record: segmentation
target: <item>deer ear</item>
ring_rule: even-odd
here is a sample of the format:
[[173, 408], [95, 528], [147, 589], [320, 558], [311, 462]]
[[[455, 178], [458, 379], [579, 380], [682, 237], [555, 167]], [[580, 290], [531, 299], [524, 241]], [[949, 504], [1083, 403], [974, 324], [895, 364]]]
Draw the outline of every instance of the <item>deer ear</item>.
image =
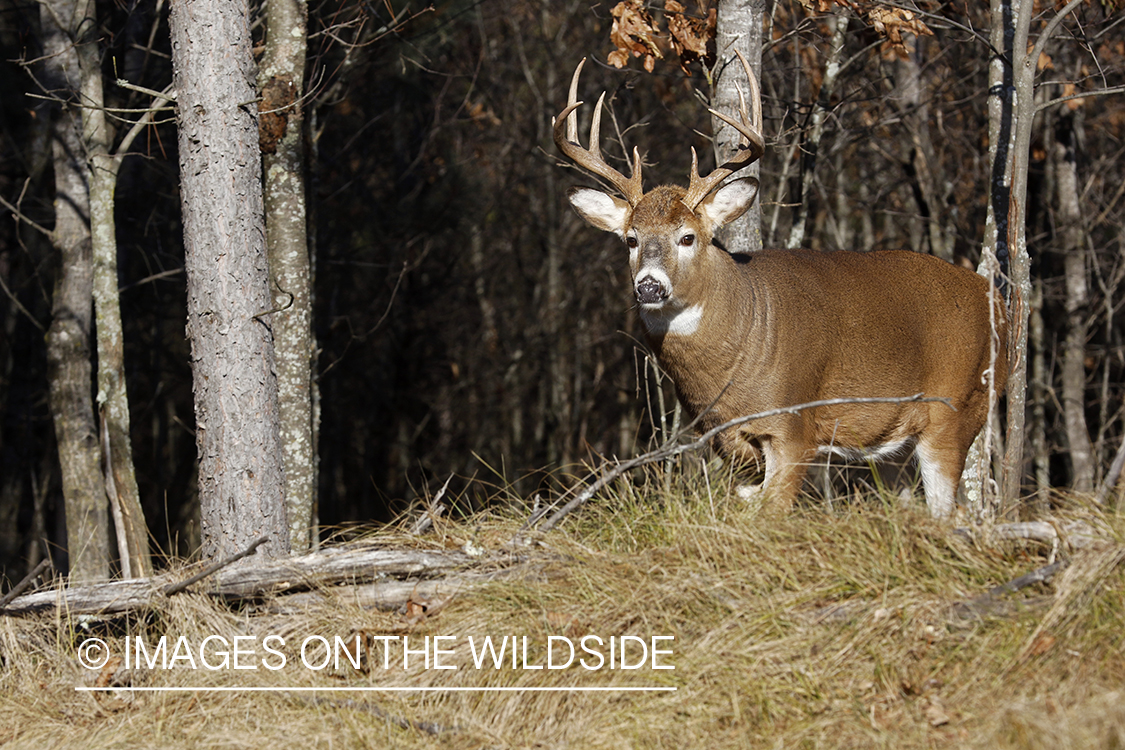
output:
[[624, 237], [625, 223], [630, 207], [627, 202], [598, 190], [587, 188], [575, 187], [568, 190], [568, 197], [575, 210], [583, 219], [596, 228], [615, 233], [619, 236]]
[[725, 225], [736, 219], [749, 209], [757, 195], [759, 186], [758, 179], [748, 177], [731, 181], [713, 192], [702, 201], [697, 209], [700, 214], [710, 221], [713, 227], [717, 228]]

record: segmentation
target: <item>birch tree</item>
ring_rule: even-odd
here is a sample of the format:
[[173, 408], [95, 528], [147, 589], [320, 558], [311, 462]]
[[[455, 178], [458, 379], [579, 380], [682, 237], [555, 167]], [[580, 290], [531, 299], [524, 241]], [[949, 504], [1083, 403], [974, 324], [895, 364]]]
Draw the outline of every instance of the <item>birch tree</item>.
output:
[[258, 78], [262, 99], [260, 106], [260, 141], [263, 155], [265, 227], [274, 305], [273, 327], [279, 397], [280, 436], [284, 460], [286, 505], [292, 550], [303, 551], [309, 547], [315, 500], [316, 455], [313, 403], [312, 369], [315, 358], [311, 321], [310, 265], [305, 198], [305, 144], [302, 96], [307, 42], [307, 8], [304, 0], [270, 0], [266, 5], [266, 43]]
[[[720, 112], [737, 112], [739, 107], [739, 91], [750, 91], [743, 68], [736, 61], [736, 52], [741, 52], [760, 81], [765, 0], [721, 0], [718, 4], [716, 39], [716, 67], [712, 100], [712, 108]], [[760, 201], [755, 201], [749, 210], [719, 231], [719, 239], [729, 251], [736, 253], [756, 252], [762, 249], [761, 216]], [[736, 130], [712, 115], [716, 163], [721, 164], [729, 160], [738, 149], [741, 137]], [[742, 176], [760, 178], [760, 164], [754, 164]]]

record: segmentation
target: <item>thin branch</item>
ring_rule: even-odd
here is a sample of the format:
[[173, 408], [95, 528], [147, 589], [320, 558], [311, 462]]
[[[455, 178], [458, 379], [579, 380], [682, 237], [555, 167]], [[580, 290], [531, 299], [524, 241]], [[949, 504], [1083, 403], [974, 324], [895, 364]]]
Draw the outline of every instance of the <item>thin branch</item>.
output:
[[1053, 563], [1030, 572], [1003, 584], [991, 588], [987, 592], [967, 601], [956, 603], [951, 609], [953, 614], [962, 618], [977, 618], [995, 612], [997, 599], [1004, 594], [1011, 593], [1031, 585], [1047, 581], [1057, 573], [1069, 566], [1069, 560], [1062, 559]]
[[1037, 65], [1043, 51], [1057, 28], [1069, 13], [1087, 0], [1072, 0], [1054, 16], [1038, 37], [1032, 50], [1024, 59], [1024, 65]]
[[238, 561], [254, 553], [258, 546], [268, 541], [268, 535], [263, 535], [254, 541], [245, 549], [234, 555], [210, 565], [200, 572], [181, 582], [166, 586], [163, 590], [164, 596], [171, 596], [184, 590], [193, 584]]
[[1087, 92], [1078, 93], [1056, 98], [1039, 104], [1034, 109], [1033, 114], [1037, 114], [1043, 110], [1058, 104], [1077, 99], [1081, 99], [1089, 97], [1103, 96], [1115, 94], [1125, 93], [1125, 86], [1114, 87]]
[[17, 221], [21, 221], [41, 233], [48, 238], [53, 238], [53, 231], [45, 228], [30, 219], [20, 211], [18, 207], [12, 204], [0, 195], [0, 204], [12, 212]]
[[171, 102], [176, 102], [176, 91], [169, 86], [162, 91], [158, 91], [130, 83], [124, 79], [119, 78], [114, 81], [118, 87], [144, 94], [153, 98]]
[[14, 587], [5, 594], [0, 600], [0, 610], [30, 587], [35, 580], [49, 567], [53, 565], [51, 558], [46, 557]]

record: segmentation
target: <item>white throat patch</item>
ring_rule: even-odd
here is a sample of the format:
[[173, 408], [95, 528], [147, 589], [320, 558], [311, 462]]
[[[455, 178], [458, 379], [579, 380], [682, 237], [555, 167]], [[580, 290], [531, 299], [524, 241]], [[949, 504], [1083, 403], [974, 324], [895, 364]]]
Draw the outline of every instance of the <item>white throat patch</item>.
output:
[[689, 336], [695, 333], [700, 326], [703, 312], [703, 304], [696, 304], [670, 314], [667, 310], [651, 311], [641, 308], [641, 318], [649, 332], [655, 335]]

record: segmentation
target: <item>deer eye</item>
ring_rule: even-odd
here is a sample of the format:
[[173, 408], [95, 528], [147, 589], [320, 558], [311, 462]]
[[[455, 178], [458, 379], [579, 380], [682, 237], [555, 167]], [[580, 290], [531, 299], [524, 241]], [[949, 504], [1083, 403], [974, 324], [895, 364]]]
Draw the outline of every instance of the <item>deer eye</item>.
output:
[[688, 234], [683, 236], [680, 240], [680, 245], [687, 247], [689, 247], [693, 245], [695, 241], [695, 235], [691, 234]]
[[626, 239], [626, 243], [629, 248], [636, 248], [638, 245], [638, 241], [636, 237], [632, 236], [628, 236]]

